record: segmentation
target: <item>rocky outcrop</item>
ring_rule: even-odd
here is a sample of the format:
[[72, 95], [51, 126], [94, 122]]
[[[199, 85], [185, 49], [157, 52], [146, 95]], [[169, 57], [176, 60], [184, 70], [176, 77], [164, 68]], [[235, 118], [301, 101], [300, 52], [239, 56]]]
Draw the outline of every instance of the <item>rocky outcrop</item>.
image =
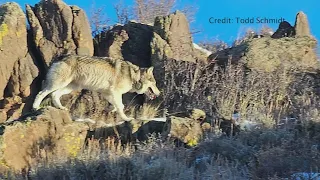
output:
[[[10, 82], [14, 84], [18, 83], [16, 78], [19, 78], [19, 74], [18, 76], [17, 73], [21, 72], [19, 68], [19, 63], [28, 64], [26, 61], [30, 60], [32, 58], [27, 57], [28, 52], [27, 41], [27, 33], [25, 20], [25, 16], [22, 10], [18, 4], [14, 3], [6, 3], [0, 6], [1, 17], [0, 22], [0, 65], [1, 63], [0, 70], [0, 99], [4, 98], [5, 90], [7, 86], [10, 78], [14, 76], [13, 82]], [[19, 94], [20, 88], [14, 88], [14, 92], [9, 91], [9, 93], [14, 93]]]
[[76, 54], [81, 55], [87, 55], [92, 56], [94, 52], [93, 42], [91, 32], [91, 28], [87, 17], [85, 12], [80, 8], [77, 6], [71, 6], [71, 9], [73, 13], [72, 33], [73, 40], [77, 48], [76, 49]]
[[308, 21], [306, 14], [302, 13], [304, 12], [300, 12], [296, 15], [295, 26], [294, 25], [295, 32], [295, 36], [298, 37], [308, 36], [311, 37], [310, 29]]
[[266, 72], [272, 72], [281, 67], [298, 69], [302, 70], [315, 69], [319, 67], [319, 63], [317, 60], [315, 49], [317, 42], [312, 38], [307, 37], [293, 38], [287, 38], [274, 39], [270, 38], [264, 38], [254, 39], [238, 46], [221, 51], [211, 55], [209, 58], [215, 60], [217, 64], [222, 65], [226, 65], [229, 59], [233, 63], [244, 62], [249, 69], [254, 70]]
[[95, 55], [100, 56], [107, 56], [120, 59], [129, 61], [141, 67], [150, 67], [151, 65], [150, 57], [151, 51], [150, 44], [152, 37], [153, 26], [151, 26], [134, 22], [129, 22], [128, 24], [122, 25], [118, 25], [114, 26], [111, 30], [104, 32], [96, 36], [95, 40], [98, 42], [95, 45]]
[[[15, 3], [5, 3], [0, 8], [2, 17], [0, 21], [0, 51], [1, 49], [0, 58], [0, 101], [1, 99], [0, 108], [1, 114], [0, 123], [11, 118], [15, 118], [20, 115], [21, 112], [31, 106], [30, 105], [32, 96], [38, 91], [38, 83], [37, 78], [39, 74], [38, 63], [36, 62], [33, 54], [28, 47], [28, 38], [25, 19], [26, 17], [19, 5]], [[4, 98], [10, 98], [8, 99], [2, 99]]]
[[[168, 60], [186, 61], [194, 63], [199, 62], [206, 62], [208, 57], [207, 53], [195, 48], [192, 41], [191, 34], [189, 28], [189, 24], [184, 14], [178, 11], [167, 16], [161, 17], [156, 17], [154, 25], [154, 31], [152, 40], [150, 44], [151, 46], [151, 58], [152, 64], [155, 68], [154, 72], [157, 83], [158, 88], [164, 91], [165, 86], [165, 82], [167, 78], [167, 74], [168, 70], [167, 65]], [[155, 100], [159, 102], [165, 101], [163, 99], [163, 94]]]
[[[1, 59], [0, 70], [1, 74], [0, 79], [0, 113], [1, 111], [0, 122], [17, 118], [24, 113], [30, 111], [34, 98], [41, 88], [41, 84], [48, 67], [56, 56], [67, 53], [93, 56], [93, 43], [90, 26], [88, 20], [84, 11], [76, 6], [68, 6], [62, 0], [47, 1], [43, 0], [33, 7], [26, 5], [27, 18], [30, 25], [30, 29], [27, 33], [26, 17], [21, 8], [15, 3], [7, 3], [1, 6], [1, 14], [3, 14], [1, 21], [0, 45], [1, 49], [0, 58]], [[67, 99], [64, 103], [74, 102], [80, 98], [77, 96], [71, 96], [71, 99]]]
[[73, 122], [68, 112], [59, 110], [51, 107], [49, 107], [35, 114], [20, 118], [20, 121], [17, 121], [2, 127], [3, 129], [2, 139], [0, 148], [1, 160], [2, 163], [16, 170], [20, 170], [37, 163], [37, 159], [33, 158], [37, 155], [43, 158], [49, 158], [53, 155], [62, 156], [76, 156], [84, 142], [88, 128], [85, 124]]
[[172, 51], [172, 58], [178, 60], [182, 60], [194, 62], [195, 60], [193, 57], [193, 52], [192, 39], [191, 34], [189, 28], [189, 24], [184, 14], [178, 11], [173, 14], [171, 14], [167, 16], [162, 17], [160, 16], [155, 19], [154, 27], [155, 31], [161, 38], [167, 42], [169, 46]]
[[[154, 61], [149, 60], [155, 58], [164, 58], [163, 53], [169, 58], [179, 60], [195, 62], [198, 60], [206, 60], [207, 54], [198, 49], [194, 48], [189, 28], [189, 24], [184, 14], [178, 11], [165, 17], [157, 17], [155, 20], [154, 26], [138, 23], [132, 21], [124, 25], [116, 25], [108, 31], [103, 32], [95, 37], [96, 42], [95, 47], [96, 50], [95, 55], [100, 56], [108, 56], [127, 60], [142, 67], [147, 67], [153, 65]], [[165, 49], [160, 49], [164, 47], [165, 45]]]
[[[318, 43], [313, 39], [308, 37], [302, 37], [300, 38], [287, 38], [275, 40], [269, 39], [259, 39], [255, 40], [248, 44], [248, 48], [245, 57], [243, 57], [243, 61], [246, 63], [248, 68], [268, 72], [272, 72], [281, 67], [291, 69], [289, 68], [300, 70], [309, 70], [319, 68], [319, 63], [314, 49]], [[263, 66], [260, 65], [263, 64]]]
[[170, 59], [170, 58], [172, 55], [172, 51], [170, 47], [167, 42], [160, 37], [157, 33], [153, 33], [153, 37], [151, 43], [150, 43], [152, 51], [151, 58], [152, 63], [155, 69], [154, 74], [157, 84], [158, 88], [162, 89], [164, 88], [165, 76], [165, 60]]
[[305, 36], [312, 37], [311, 34], [307, 16], [301, 11], [297, 13], [294, 26], [290, 26], [292, 25], [286, 21], [281, 22], [277, 30], [271, 37], [276, 39], [286, 37], [303, 37]]
[[315, 50], [317, 46], [317, 42], [311, 35], [306, 15], [302, 12], [298, 12], [296, 19], [296, 22], [294, 27], [285, 21], [281, 22], [278, 29], [271, 37], [253, 38], [237, 46], [216, 52], [208, 57], [208, 61], [213, 61], [220, 66], [225, 66], [229, 61], [233, 64], [240, 62], [244, 63], [248, 69], [266, 72], [272, 72], [280, 67], [289, 69], [292, 68], [298, 70], [310, 70], [319, 68], [319, 64]]
[[[1, 27], [0, 40], [0, 45], [1, 49], [0, 58], [3, 62], [1, 62], [0, 69], [1, 74], [0, 81], [0, 105], [1, 117], [0, 122], [17, 118], [22, 114], [30, 110], [34, 97], [40, 90], [42, 81], [46, 72], [46, 68], [49, 66], [53, 58], [62, 54], [67, 53], [93, 56], [93, 42], [89, 23], [87, 18], [85, 12], [76, 6], [70, 7], [60, 0], [42, 1], [33, 7], [26, 5], [27, 18], [30, 25], [30, 29], [27, 33], [26, 17], [19, 5], [15, 3], [7, 3], [1, 6], [1, 13], [3, 16], [0, 23]], [[74, 100], [70, 99], [68, 102]]]
[[[181, 11], [176, 11], [176, 12], [167, 16], [162, 17], [160, 16], [155, 19], [154, 28], [154, 32], [158, 34], [168, 45], [172, 52], [169, 57], [176, 60], [180, 60], [194, 62], [198, 60], [205, 60], [206, 54], [195, 48], [194, 49], [188, 21], [185, 15]], [[154, 48], [153, 51], [157, 51]], [[157, 36], [153, 38], [158, 38]]]
[[93, 55], [93, 42], [91, 36], [91, 32], [89, 23], [84, 11], [76, 6], [71, 6], [66, 5], [63, 1], [59, 0], [47, 1], [43, 0], [34, 7], [27, 5], [26, 8], [28, 20], [32, 31], [34, 44], [36, 45], [37, 49], [40, 54], [43, 61], [44, 65], [48, 66], [54, 57], [64, 54], [71, 53], [69, 54]]
[[82, 118], [74, 118], [66, 111], [57, 109], [52, 107], [47, 107], [39, 111], [27, 114], [14, 121], [7, 123], [1, 127], [0, 156], [0, 166], [4, 165], [18, 171], [38, 163], [41, 158], [49, 159], [53, 157], [73, 157], [77, 156], [85, 145], [87, 138], [95, 138], [103, 141], [109, 138], [115, 137], [125, 144], [137, 140], [142, 141], [146, 140], [148, 136], [153, 133], [161, 133], [163, 138], [177, 139], [190, 146], [196, 145], [202, 137], [202, 131], [199, 120], [194, 118], [204, 118], [204, 113], [197, 110], [189, 117], [178, 117], [174, 116], [147, 120], [140, 120], [139, 116], [136, 120], [128, 122], [123, 121], [113, 122], [107, 122], [104, 120], [95, 121], [90, 119], [84, 122], [78, 122]]
[[278, 29], [276, 31], [271, 37], [277, 39], [285, 37], [294, 37], [295, 35], [295, 31], [294, 27], [293, 27], [286, 21], [284, 21], [280, 23]]

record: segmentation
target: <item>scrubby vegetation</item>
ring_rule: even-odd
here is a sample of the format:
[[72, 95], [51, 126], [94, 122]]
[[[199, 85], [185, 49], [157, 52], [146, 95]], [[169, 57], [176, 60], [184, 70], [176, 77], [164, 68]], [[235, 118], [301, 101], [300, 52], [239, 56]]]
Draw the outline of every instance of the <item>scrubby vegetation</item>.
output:
[[[289, 177], [296, 172], [316, 172], [320, 166], [319, 135], [320, 130], [319, 117], [319, 97], [316, 91], [318, 87], [316, 76], [308, 73], [285, 73], [283, 68], [271, 73], [246, 72], [242, 64], [230, 66], [226, 69], [220, 69], [211, 64], [203, 65], [191, 63], [172, 61], [168, 60], [166, 65], [168, 74], [166, 82], [166, 96], [164, 101], [170, 113], [184, 112], [190, 107], [197, 107], [211, 113], [207, 119], [212, 120], [221, 118], [230, 119], [232, 114], [235, 109], [239, 110], [243, 119], [249, 119], [263, 123], [262, 128], [251, 131], [243, 131], [234, 137], [218, 136], [214, 131], [208, 131], [200, 143], [193, 148], [177, 147], [171, 141], [165, 142], [151, 134], [148, 141], [144, 143], [123, 145], [111, 138], [104, 141], [88, 140], [87, 146], [83, 147], [81, 153], [74, 156], [43, 158], [42, 151], [34, 155], [39, 158], [39, 164], [29, 170], [26, 176], [34, 179], [158, 179], [269, 179], [278, 179]], [[296, 123], [286, 124], [281, 129], [277, 126], [284, 117], [294, 117]], [[157, 112], [150, 106], [144, 106], [145, 111], [140, 112], [141, 116], [153, 116]], [[9, 172], [1, 178], [23, 178]], [[180, 71], [176, 71], [179, 67]]]
[[[195, 148], [188, 149], [181, 147], [176, 147], [169, 143], [162, 142], [158, 139], [151, 137], [145, 144], [139, 145], [134, 149], [130, 146], [123, 147], [110, 139], [106, 140], [103, 146], [95, 140], [89, 141], [87, 146], [82, 153], [73, 158], [61, 157], [55, 157], [52, 159], [42, 159], [37, 167], [33, 167], [28, 174], [28, 177], [32, 179], [220, 179], [224, 180], [231, 179], [278, 179], [289, 177], [293, 174], [299, 172], [317, 172], [320, 164], [319, 143], [319, 124], [314, 124], [308, 128], [304, 126], [289, 131], [287, 130], [263, 129], [250, 132], [244, 132], [233, 138], [227, 137], [220, 137], [220, 138], [209, 136]], [[2, 178], [15, 179], [23, 179], [23, 177], [9, 173], [2, 175]], [[40, 152], [36, 156], [41, 157]]]
[[[131, 179], [135, 180], [202, 179], [232, 180], [251, 179], [293, 179], [294, 174], [302, 172], [306, 173], [319, 172], [320, 162], [320, 67], [311, 50], [316, 46], [316, 41], [310, 37], [294, 37], [270, 38], [270, 28], [265, 27], [257, 33], [267, 36], [263, 38], [253, 38], [251, 31], [247, 31], [244, 36], [236, 40], [231, 48], [221, 40], [205, 41], [198, 44], [212, 52], [207, 61], [203, 60], [185, 61], [168, 57], [173, 52], [183, 57], [179, 52], [181, 39], [169, 36], [171, 32], [169, 26], [161, 31], [164, 37], [159, 36], [151, 25], [156, 16], [166, 16], [175, 9], [176, 1], [172, 0], [155, 1], [151, 0], [136, 0], [134, 7], [127, 7], [121, 2], [114, 5], [119, 23], [126, 24], [131, 17], [135, 17], [139, 23], [133, 23], [125, 28], [119, 25], [111, 38], [100, 42], [107, 53], [111, 51], [119, 57], [126, 56], [130, 58], [149, 57], [148, 52], [141, 55], [128, 38], [134, 34], [136, 39], [132, 38], [133, 42], [139, 42], [150, 49], [152, 58], [159, 56], [156, 63], [161, 62], [163, 67], [156, 67], [155, 72], [163, 75], [159, 87], [163, 92], [157, 103], [146, 103], [139, 107], [132, 103], [126, 104], [126, 113], [136, 118], [137, 124], [132, 124], [130, 137], [120, 137], [122, 133], [116, 125], [118, 118], [104, 108], [108, 105], [98, 94], [86, 91], [78, 92], [66, 104], [80, 119], [90, 115], [92, 119], [97, 120], [96, 124], [77, 124], [69, 118], [69, 113], [55, 109], [44, 109], [48, 113], [25, 116], [15, 121], [25, 120], [5, 129], [6, 124], [1, 126], [0, 147], [0, 179], [101, 179], [114, 180]], [[164, 135], [156, 133], [149, 133], [146, 141], [132, 141], [131, 136], [139, 136], [138, 129], [150, 121], [141, 123], [137, 121], [159, 117], [182, 116], [186, 118], [186, 113], [194, 108], [203, 110], [207, 116], [198, 122], [203, 128], [201, 139], [191, 137], [185, 142], [171, 134]], [[4, 149], [8, 151], [3, 134], [5, 130], [8, 136], [6, 142], [22, 142], [27, 157], [31, 159], [22, 171], [17, 171], [8, 166], [8, 159], [4, 160]], [[109, 21], [101, 8], [92, 13], [91, 21], [92, 35], [96, 37], [103, 31], [108, 32]], [[21, 107], [9, 102], [10, 98], [6, 98], [3, 104], [7, 103], [8, 111], [5, 115], [12, 114]], [[191, 43], [182, 48], [195, 51]], [[240, 114], [240, 119], [236, 120], [232, 117], [236, 113]], [[14, 134], [18, 130], [23, 130], [23, 134]], [[190, 126], [188, 132], [182, 132], [186, 137], [191, 130]], [[50, 104], [49, 99], [42, 105]], [[51, 149], [63, 151], [64, 153], [56, 152]], [[38, 55], [43, 55], [43, 47]], [[183, 17], [180, 13], [177, 21]], [[163, 21], [172, 19], [168, 16]], [[112, 133], [108, 135], [107, 127]], [[151, 132], [148, 126], [146, 132]], [[175, 33], [180, 32], [174, 28]], [[187, 19], [192, 20], [192, 15]], [[193, 58], [198, 56], [187, 56]], [[126, 43], [126, 47], [121, 45]]]

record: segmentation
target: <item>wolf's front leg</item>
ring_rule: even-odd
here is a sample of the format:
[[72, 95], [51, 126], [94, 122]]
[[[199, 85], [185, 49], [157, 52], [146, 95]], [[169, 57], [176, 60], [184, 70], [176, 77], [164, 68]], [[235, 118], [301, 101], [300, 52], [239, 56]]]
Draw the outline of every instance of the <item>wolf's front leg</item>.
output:
[[126, 114], [125, 116], [124, 109], [124, 105], [122, 103], [122, 102], [116, 105], [117, 112], [123, 120], [128, 121], [134, 120], [134, 118], [130, 117], [129, 118]]

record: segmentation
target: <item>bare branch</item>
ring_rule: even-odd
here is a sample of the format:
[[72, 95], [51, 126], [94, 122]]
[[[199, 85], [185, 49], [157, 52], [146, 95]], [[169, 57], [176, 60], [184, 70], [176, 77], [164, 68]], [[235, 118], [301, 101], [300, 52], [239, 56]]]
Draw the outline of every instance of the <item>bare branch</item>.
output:
[[117, 18], [117, 22], [121, 24], [125, 24], [129, 22], [128, 21], [132, 18], [133, 11], [132, 13], [132, 8], [131, 8], [128, 6], [124, 4], [122, 0], [118, 1], [118, 3], [114, 4], [114, 7], [116, 12]]
[[105, 12], [105, 8], [104, 6], [97, 8], [95, 7], [95, 3], [93, 3], [90, 10], [90, 24], [92, 32], [92, 35], [95, 36], [101, 32], [109, 27], [110, 20], [107, 16]]

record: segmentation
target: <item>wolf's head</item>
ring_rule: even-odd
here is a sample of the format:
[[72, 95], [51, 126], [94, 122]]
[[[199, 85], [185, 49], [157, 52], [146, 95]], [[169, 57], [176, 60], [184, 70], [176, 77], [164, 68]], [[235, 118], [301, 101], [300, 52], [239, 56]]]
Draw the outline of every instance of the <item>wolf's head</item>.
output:
[[151, 68], [145, 68], [141, 69], [140, 79], [139, 82], [137, 82], [134, 88], [136, 93], [140, 94], [144, 94], [150, 99], [155, 99], [157, 95], [158, 97], [160, 94], [160, 92], [156, 85], [156, 81], [153, 74], [153, 67], [149, 67]]

